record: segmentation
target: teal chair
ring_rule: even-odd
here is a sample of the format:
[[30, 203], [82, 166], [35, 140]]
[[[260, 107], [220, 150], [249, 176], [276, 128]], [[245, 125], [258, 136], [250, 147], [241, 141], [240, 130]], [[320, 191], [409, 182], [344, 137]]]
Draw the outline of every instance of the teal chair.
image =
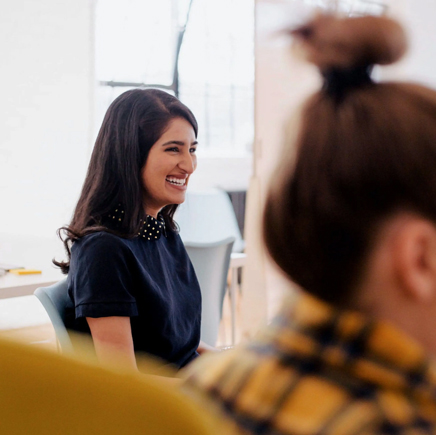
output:
[[210, 345], [215, 347], [217, 339], [220, 322], [222, 317], [223, 301], [227, 286], [227, 278], [232, 250], [235, 239], [234, 237], [229, 237], [223, 240], [207, 243], [193, 242], [185, 241], [184, 244], [192, 263], [198, 279], [201, 290], [202, 298], [202, 311], [201, 340]]
[[65, 312], [67, 307], [72, 307], [72, 302], [68, 295], [67, 278], [66, 278], [50, 286], [37, 288], [34, 293], [45, 309], [53, 325], [56, 335], [58, 346], [62, 353], [73, 353], [74, 351], [73, 345], [67, 329], [65, 325]]

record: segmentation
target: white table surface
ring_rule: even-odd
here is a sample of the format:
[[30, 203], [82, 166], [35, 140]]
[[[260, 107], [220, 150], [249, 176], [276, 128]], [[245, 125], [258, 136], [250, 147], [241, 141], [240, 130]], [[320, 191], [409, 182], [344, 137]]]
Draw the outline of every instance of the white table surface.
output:
[[51, 323], [50, 319], [46, 311], [38, 299], [32, 295], [28, 295], [26, 296], [15, 297], [0, 300], [0, 331], [17, 329], [42, 325]]
[[0, 233], [0, 263], [21, 266], [27, 269], [34, 269], [41, 270], [42, 274], [22, 275], [16, 275], [9, 273], [0, 277], [0, 299], [33, 294], [34, 290], [41, 286], [46, 286], [58, 281], [64, 277], [58, 268], [53, 265], [52, 260], [55, 256], [58, 259], [64, 259], [65, 257], [62, 244], [60, 240], [54, 236], [53, 238], [32, 236], [10, 235], [11, 234]]

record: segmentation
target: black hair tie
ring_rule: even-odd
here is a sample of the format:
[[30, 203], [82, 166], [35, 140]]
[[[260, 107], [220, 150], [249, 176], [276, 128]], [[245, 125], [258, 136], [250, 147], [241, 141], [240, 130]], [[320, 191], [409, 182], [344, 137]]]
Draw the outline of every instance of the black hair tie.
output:
[[345, 95], [349, 90], [358, 88], [372, 84], [371, 73], [374, 66], [366, 66], [364, 67], [356, 67], [349, 69], [343, 69], [333, 68], [322, 73], [324, 80], [323, 91], [333, 97], [338, 101], [343, 99]]

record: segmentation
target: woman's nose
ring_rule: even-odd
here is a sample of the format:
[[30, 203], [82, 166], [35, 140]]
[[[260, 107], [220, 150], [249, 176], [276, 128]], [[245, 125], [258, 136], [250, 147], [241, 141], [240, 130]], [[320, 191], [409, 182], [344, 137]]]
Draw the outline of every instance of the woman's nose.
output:
[[186, 173], [191, 174], [193, 173], [196, 167], [196, 156], [190, 153], [183, 153], [181, 160], [179, 163], [179, 167], [186, 172]]

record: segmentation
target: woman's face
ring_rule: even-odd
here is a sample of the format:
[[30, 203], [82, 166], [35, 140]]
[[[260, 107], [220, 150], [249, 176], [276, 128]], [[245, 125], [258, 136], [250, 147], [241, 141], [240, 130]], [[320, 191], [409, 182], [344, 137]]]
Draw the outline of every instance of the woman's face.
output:
[[156, 217], [158, 212], [165, 206], [171, 204], [180, 204], [184, 202], [185, 198], [185, 194], [189, 178], [196, 168], [197, 164], [196, 152], [197, 142], [194, 130], [190, 123], [183, 118], [174, 118], [168, 125], [167, 129], [159, 139], [151, 148], [145, 165], [142, 170], [142, 177], [144, 192], [145, 212], [150, 215]]

